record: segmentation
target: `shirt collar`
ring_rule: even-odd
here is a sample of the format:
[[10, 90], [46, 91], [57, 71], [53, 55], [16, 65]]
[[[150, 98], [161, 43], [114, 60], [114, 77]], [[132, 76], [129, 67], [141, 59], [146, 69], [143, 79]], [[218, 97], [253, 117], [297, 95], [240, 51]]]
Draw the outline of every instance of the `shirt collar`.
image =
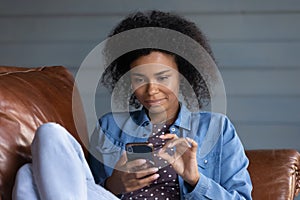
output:
[[191, 130], [191, 115], [192, 115], [191, 111], [189, 111], [186, 107], [186, 106], [181, 103], [180, 104], [180, 108], [177, 118], [174, 123], [174, 126], [178, 126], [177, 127], [189, 130]]
[[145, 108], [143, 106], [142, 109], [135, 111], [131, 112], [130, 115], [133, 121], [139, 126], [146, 126], [150, 124], [150, 120], [147, 115], [146, 112]]

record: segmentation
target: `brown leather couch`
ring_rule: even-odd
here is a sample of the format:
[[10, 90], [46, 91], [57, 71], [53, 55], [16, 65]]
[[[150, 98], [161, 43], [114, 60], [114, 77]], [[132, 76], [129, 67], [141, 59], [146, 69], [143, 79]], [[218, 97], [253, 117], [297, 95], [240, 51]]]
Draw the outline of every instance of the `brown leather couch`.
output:
[[[86, 135], [86, 122], [84, 118], [75, 121], [83, 122], [75, 127], [74, 118], [72, 114], [72, 93], [74, 86], [74, 81], [72, 75], [64, 67], [56, 66], [54, 67], [29, 68], [13, 67], [0, 67], [0, 195], [2, 200], [11, 199], [11, 193], [14, 182], [16, 172], [21, 165], [31, 160], [30, 145], [37, 127], [43, 123], [51, 121], [59, 123], [68, 129], [75, 138], [82, 143], [83, 139], [77, 134]], [[250, 150], [246, 152], [250, 160], [249, 170], [253, 184], [253, 199], [260, 200], [293, 199], [299, 193], [300, 187], [300, 177], [299, 173], [300, 163], [300, 154], [294, 150]], [[78, 117], [82, 116], [82, 107], [79, 97], [73, 103], [77, 109]]]

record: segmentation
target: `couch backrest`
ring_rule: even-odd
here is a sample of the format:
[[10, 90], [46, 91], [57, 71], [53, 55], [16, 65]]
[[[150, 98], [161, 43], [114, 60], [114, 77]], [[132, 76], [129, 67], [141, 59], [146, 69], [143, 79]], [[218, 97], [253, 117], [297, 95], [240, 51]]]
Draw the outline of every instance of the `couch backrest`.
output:
[[[81, 136], [87, 136], [86, 122], [83, 115], [76, 116], [82, 116], [81, 123], [75, 125], [72, 114], [72, 93], [74, 85], [74, 80], [72, 74], [65, 68], [61, 66], [55, 66], [53, 67], [28, 68], [16, 67], [0, 67], [0, 193], [2, 199], [11, 199], [11, 193], [15, 178], [16, 172], [20, 166], [27, 162], [31, 161], [30, 145], [37, 127], [46, 122], [55, 122], [59, 123], [67, 129], [78, 141], [86, 140], [79, 137], [79, 131]], [[76, 99], [73, 103], [77, 104], [77, 112], [82, 112], [82, 108], [80, 99]]]

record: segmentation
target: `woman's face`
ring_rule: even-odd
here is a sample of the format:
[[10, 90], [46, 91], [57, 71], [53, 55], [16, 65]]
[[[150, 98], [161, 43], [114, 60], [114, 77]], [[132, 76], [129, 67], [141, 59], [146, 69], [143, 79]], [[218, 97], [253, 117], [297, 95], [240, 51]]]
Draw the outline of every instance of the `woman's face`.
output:
[[174, 58], [174, 56], [164, 53], [158, 51], [154, 51], [149, 54], [138, 58], [132, 62], [130, 66], [131, 68], [130, 73], [132, 88], [134, 91], [135, 95], [142, 105], [147, 108], [150, 114], [154, 115], [158, 114], [170, 118], [177, 114], [179, 107], [178, 101], [179, 83], [180, 82], [179, 77], [178, 68]]

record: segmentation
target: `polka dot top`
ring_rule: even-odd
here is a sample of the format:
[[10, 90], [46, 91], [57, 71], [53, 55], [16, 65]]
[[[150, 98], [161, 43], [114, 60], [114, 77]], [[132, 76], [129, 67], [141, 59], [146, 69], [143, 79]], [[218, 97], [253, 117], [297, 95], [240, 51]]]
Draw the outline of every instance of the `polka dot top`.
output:
[[154, 161], [159, 170], [158, 172], [160, 176], [157, 180], [150, 185], [138, 190], [131, 192], [125, 194], [122, 199], [126, 199], [131, 200], [135, 199], [152, 200], [179, 200], [180, 198], [178, 176], [170, 164], [169, 166], [166, 161], [155, 154], [167, 141], [161, 139], [159, 136], [168, 132], [169, 127], [165, 125], [153, 125], [153, 131], [152, 135], [148, 138], [148, 142], [153, 144], [154, 150]]

